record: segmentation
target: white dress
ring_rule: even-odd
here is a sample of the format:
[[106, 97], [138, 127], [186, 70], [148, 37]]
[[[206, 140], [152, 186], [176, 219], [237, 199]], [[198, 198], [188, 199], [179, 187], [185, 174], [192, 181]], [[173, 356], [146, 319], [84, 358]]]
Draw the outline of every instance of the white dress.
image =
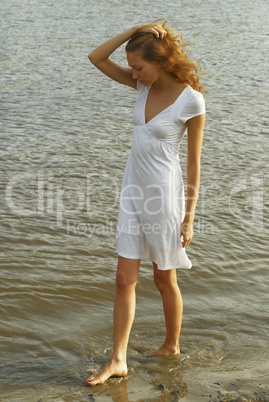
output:
[[174, 268], [191, 268], [192, 265], [181, 243], [180, 232], [181, 223], [184, 218], [185, 208], [184, 187], [178, 154], [179, 146], [185, 132], [187, 120], [195, 116], [205, 113], [205, 105], [203, 95], [188, 86], [183, 90], [174, 103], [162, 111], [146, 123], [145, 118], [145, 108], [148, 94], [150, 87], [146, 87], [138, 82], [138, 90], [133, 119], [134, 124], [131, 147], [124, 174], [121, 192], [116, 242], [118, 255], [132, 259], [145, 259], [156, 263], [161, 271]]

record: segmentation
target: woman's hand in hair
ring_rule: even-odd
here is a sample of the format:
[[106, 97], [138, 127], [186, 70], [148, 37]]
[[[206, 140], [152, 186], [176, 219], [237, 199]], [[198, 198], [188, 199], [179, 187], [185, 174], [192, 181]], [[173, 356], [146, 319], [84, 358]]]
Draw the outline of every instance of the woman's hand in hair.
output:
[[139, 34], [140, 32], [147, 33], [151, 33], [155, 35], [157, 39], [158, 38], [164, 39], [163, 38], [166, 36], [167, 32], [163, 26], [162, 24], [150, 23], [151, 24], [146, 24], [139, 27], [138, 32]]

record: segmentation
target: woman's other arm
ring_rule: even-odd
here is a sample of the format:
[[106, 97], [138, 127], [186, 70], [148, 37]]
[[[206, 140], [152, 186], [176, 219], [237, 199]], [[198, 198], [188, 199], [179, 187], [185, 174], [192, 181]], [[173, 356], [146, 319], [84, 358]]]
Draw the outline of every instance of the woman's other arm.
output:
[[188, 120], [187, 124], [188, 130], [187, 162], [187, 193], [186, 210], [185, 217], [181, 226], [181, 234], [183, 238], [182, 243], [183, 247], [187, 247], [191, 240], [193, 236], [193, 225], [198, 197], [200, 182], [200, 164], [202, 144], [204, 126], [205, 122], [205, 114], [201, 114]]

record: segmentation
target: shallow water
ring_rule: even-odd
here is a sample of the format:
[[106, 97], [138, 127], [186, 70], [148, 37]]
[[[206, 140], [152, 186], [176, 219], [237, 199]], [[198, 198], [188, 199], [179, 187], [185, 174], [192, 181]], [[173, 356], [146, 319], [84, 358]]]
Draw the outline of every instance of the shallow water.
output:
[[[268, 6], [266, 1], [200, 1], [173, 3], [156, 0], [153, 7], [150, 2], [118, 1], [42, 2], [38, 0], [3, 0], [1, 8], [1, 123], [1, 180], [0, 184], [1, 220], [1, 281], [0, 318], [1, 360], [0, 365], [1, 401], [173, 401], [181, 399], [188, 401], [238, 400], [259, 401], [269, 399], [268, 296], [268, 149], [268, 35], [267, 24]], [[205, 68], [207, 116], [203, 154], [202, 182], [193, 243], [187, 252], [194, 266], [190, 271], [177, 271], [185, 305], [181, 344], [182, 359], [145, 358], [144, 354], [160, 345], [165, 333], [160, 298], [152, 283], [152, 267], [143, 261], [137, 293], [137, 312], [129, 347], [129, 374], [127, 380], [110, 380], [105, 386], [89, 389], [82, 383], [88, 372], [98, 370], [108, 360], [111, 350], [112, 316], [116, 257], [115, 240], [119, 190], [130, 143], [135, 92], [106, 79], [88, 63], [87, 54], [96, 44], [129, 26], [164, 16], [194, 45], [189, 50]], [[185, 141], [179, 153], [183, 170], [185, 166]], [[116, 52], [116, 59], [125, 64], [124, 50]]]

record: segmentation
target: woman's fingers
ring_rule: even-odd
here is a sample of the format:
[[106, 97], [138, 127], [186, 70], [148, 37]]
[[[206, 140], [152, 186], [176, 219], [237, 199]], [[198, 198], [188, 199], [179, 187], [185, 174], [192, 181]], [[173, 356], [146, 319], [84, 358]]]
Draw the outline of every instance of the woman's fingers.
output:
[[150, 25], [142, 27], [141, 26], [140, 32], [144, 32], [153, 33], [157, 38], [161, 38], [162, 39], [166, 36], [167, 32], [166, 31], [162, 26], [161, 24], [157, 24], [155, 25]]
[[163, 26], [159, 24], [152, 27], [153, 31], [154, 32], [156, 37], [159, 37], [163, 39], [166, 35], [167, 33], [163, 27], [161, 27]]
[[183, 237], [182, 240], [182, 246], [183, 248], [187, 248], [191, 241], [190, 239], [187, 239]]
[[187, 223], [182, 223], [181, 228], [181, 237], [182, 247], [185, 248], [189, 245], [193, 237], [193, 224]]

